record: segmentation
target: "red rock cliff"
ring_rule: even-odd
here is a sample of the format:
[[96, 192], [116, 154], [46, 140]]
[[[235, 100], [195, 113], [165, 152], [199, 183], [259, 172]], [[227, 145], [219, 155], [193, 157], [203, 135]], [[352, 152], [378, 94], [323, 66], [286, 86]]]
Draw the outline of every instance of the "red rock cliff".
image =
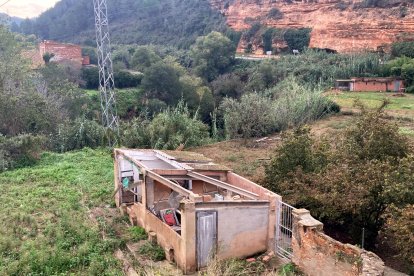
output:
[[[389, 0], [387, 7], [377, 8], [362, 8], [358, 6], [362, 0], [266, 0], [210, 0], [210, 2], [224, 14], [230, 27], [238, 31], [250, 29], [252, 22], [259, 22], [265, 25], [277, 28], [312, 28], [311, 39], [309, 47], [327, 48], [342, 52], [354, 52], [364, 50], [376, 50], [380, 47], [399, 40], [406, 40], [407, 36], [414, 35], [414, 10], [411, 4], [407, 4], [405, 0]], [[282, 19], [270, 19], [269, 12], [276, 9], [282, 13]]]

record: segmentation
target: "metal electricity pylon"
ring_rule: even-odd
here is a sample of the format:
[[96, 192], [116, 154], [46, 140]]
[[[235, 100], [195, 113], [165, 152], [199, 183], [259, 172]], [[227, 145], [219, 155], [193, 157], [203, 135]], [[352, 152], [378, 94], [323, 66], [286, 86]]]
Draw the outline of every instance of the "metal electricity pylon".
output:
[[111, 53], [111, 45], [110, 41], [108, 19], [107, 4], [106, 0], [93, 0], [94, 6], [95, 20], [96, 36], [99, 71], [100, 93], [102, 116], [102, 124], [115, 135], [108, 135], [110, 146], [114, 146], [117, 142], [119, 131], [119, 122], [116, 109], [116, 105], [113, 67]]

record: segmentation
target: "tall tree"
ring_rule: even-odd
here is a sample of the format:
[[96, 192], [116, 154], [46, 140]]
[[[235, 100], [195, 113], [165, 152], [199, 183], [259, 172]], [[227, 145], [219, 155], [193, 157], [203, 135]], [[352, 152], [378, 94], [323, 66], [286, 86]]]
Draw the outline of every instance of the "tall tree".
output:
[[191, 55], [194, 61], [194, 69], [198, 75], [208, 81], [212, 81], [220, 74], [224, 73], [232, 63], [234, 59], [235, 51], [234, 46], [230, 39], [218, 32], [212, 32], [206, 36], [199, 37], [196, 41], [195, 45], [191, 48]]

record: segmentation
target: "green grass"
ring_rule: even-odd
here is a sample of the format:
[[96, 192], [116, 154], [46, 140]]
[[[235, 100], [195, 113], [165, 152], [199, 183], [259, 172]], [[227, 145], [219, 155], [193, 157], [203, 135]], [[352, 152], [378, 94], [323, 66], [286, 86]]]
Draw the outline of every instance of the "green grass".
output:
[[400, 127], [399, 129], [399, 133], [405, 135], [412, 137], [414, 137], [414, 129], [406, 127]]
[[342, 107], [348, 108], [352, 108], [354, 106], [354, 102], [357, 98], [369, 108], [374, 108], [379, 107], [382, 103], [384, 99], [388, 99], [391, 103], [385, 109], [392, 110], [414, 110], [414, 95], [408, 94], [404, 97], [397, 97], [393, 96], [392, 97], [393, 93], [369, 92], [347, 92], [329, 97], [332, 99]]
[[138, 249], [138, 253], [148, 258], [153, 261], [161, 261], [165, 259], [165, 254], [164, 249], [157, 244], [147, 241]]
[[102, 233], [106, 231], [100, 223], [93, 222], [89, 216], [91, 208], [112, 204], [111, 194], [113, 189], [113, 163], [109, 151], [86, 149], [81, 151], [63, 154], [45, 153], [36, 166], [11, 171], [0, 174], [0, 200], [2, 207], [0, 214], [0, 275], [53, 275], [62, 274], [85, 275], [122, 275], [122, 266], [113, 256], [114, 250], [120, 246], [120, 242], [112, 235]]
[[128, 232], [132, 241], [136, 242], [147, 239], [148, 236], [144, 228], [136, 226], [135, 226], [128, 228]]

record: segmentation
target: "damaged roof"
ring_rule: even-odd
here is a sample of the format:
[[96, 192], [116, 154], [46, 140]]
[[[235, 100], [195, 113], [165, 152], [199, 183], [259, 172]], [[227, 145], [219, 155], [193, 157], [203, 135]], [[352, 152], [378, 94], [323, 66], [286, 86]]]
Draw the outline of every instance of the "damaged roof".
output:
[[208, 158], [201, 154], [197, 153], [184, 151], [158, 150], [146, 150], [138, 149], [140, 150], [128, 149], [119, 149], [118, 151], [127, 157], [138, 162], [148, 169], [152, 170], [157, 169], [166, 169], [171, 170], [178, 169], [202, 171], [231, 171], [231, 169], [225, 166], [214, 163], [212, 159]]

